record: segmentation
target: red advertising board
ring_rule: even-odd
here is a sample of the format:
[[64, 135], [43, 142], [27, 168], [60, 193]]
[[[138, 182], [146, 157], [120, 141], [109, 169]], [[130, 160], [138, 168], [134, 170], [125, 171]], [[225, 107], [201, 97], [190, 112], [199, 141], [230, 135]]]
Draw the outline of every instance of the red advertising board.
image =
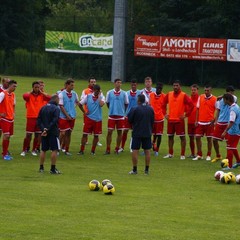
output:
[[152, 36], [140, 35], [135, 35], [134, 52], [135, 56], [141, 56], [161, 58], [189, 59], [192, 60], [209, 60], [226, 61], [227, 51], [227, 39], [219, 39], [197, 38], [175, 37]]
[[139, 56], [154, 57], [160, 57], [160, 47], [161, 49], [160, 41], [161, 37], [153, 36], [139, 35], [135, 35], [134, 48], [134, 50], [135, 56]]

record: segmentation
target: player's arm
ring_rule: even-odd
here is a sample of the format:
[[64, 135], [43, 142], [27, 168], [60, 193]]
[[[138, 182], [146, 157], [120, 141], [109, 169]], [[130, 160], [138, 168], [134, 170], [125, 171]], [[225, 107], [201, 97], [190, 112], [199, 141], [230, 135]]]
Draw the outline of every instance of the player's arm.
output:
[[84, 109], [82, 104], [80, 102], [79, 107], [83, 114], [87, 114], [86, 113]]
[[131, 109], [127, 115], [128, 121], [131, 125], [134, 121], [134, 111], [135, 107], [133, 108], [131, 108]]
[[216, 125], [217, 124], [220, 112], [220, 109], [218, 108], [216, 108], [215, 117], [214, 125]]
[[83, 113], [84, 114], [86, 114], [85, 109], [83, 107], [87, 102], [87, 95], [86, 95], [79, 101], [79, 105], [78, 105], [80, 109]]
[[125, 113], [128, 107], [128, 104], [124, 104], [125, 108]]
[[43, 100], [47, 102], [51, 99], [51, 96], [46, 93], [42, 92], [43, 96]]
[[228, 130], [233, 126], [234, 122], [235, 121], [230, 121], [228, 124], [227, 128], [226, 128], [222, 134], [223, 139], [227, 133]]
[[167, 110], [168, 98], [169, 94], [167, 93], [163, 99], [162, 110], [163, 108], [163, 113], [166, 113], [164, 115], [167, 120], [169, 117], [168, 112], [167, 114]]
[[109, 98], [109, 92], [107, 92], [106, 97], [106, 104], [108, 108], [110, 107]]
[[131, 125], [133, 122], [133, 109], [135, 108], [132, 108], [127, 115], [128, 121]]
[[[5, 95], [2, 91], [0, 94], [0, 105], [2, 103], [5, 97]], [[1, 117], [5, 117], [6, 115], [6, 113], [1, 112], [0, 115]]]
[[60, 109], [64, 115], [65, 115], [67, 120], [71, 120], [72, 118], [67, 112], [65, 109], [63, 105], [59, 105]]
[[[76, 95], [76, 99], [75, 103], [80, 109], [82, 111], [80, 107], [81, 104], [80, 103], [79, 98], [77, 93], [75, 93]], [[81, 97], [81, 99], [82, 99], [82, 98]]]
[[82, 100], [86, 95], [85, 90], [83, 90], [80, 98]]
[[167, 104], [163, 104], [164, 99], [166, 95], [163, 93], [162, 92], [163, 96], [163, 100], [161, 106], [163, 115], [165, 116], [167, 112], [166, 105]]
[[40, 91], [39, 89], [40, 93], [47, 97], [50, 95], [40, 89]]
[[196, 127], [198, 125], [199, 113], [200, 102], [200, 98], [199, 96], [196, 106], [196, 109], [197, 107], [196, 112], [195, 125]]
[[217, 102], [217, 99], [214, 105], [214, 110], [213, 119], [212, 119], [210, 124], [213, 125], [215, 125], [217, 112], [217, 104], [216, 106]]
[[187, 111], [188, 112], [186, 112], [184, 117], [189, 117], [194, 108], [194, 105], [190, 97], [186, 94], [185, 95], [184, 102], [187, 107], [188, 105]]
[[3, 99], [4, 101], [5, 95], [2, 91], [0, 94], [0, 103], [2, 103]]
[[222, 134], [223, 139], [224, 138], [230, 128], [234, 125], [236, 118], [236, 113], [233, 111], [231, 111], [230, 114], [229, 122], [226, 128]]
[[125, 103], [124, 101], [125, 109], [125, 113], [127, 109], [129, 104], [129, 101], [127, 93], [125, 91]]
[[15, 119], [15, 115], [16, 105], [16, 96], [14, 95], [13, 109], [14, 112], [13, 113]]
[[30, 97], [30, 94], [32, 93], [28, 92], [26, 93], [24, 93], [23, 96], [24, 101], [29, 101]]
[[100, 107], [104, 107], [103, 106], [105, 103], [105, 97], [103, 95], [101, 91], [100, 90], [98, 97]]

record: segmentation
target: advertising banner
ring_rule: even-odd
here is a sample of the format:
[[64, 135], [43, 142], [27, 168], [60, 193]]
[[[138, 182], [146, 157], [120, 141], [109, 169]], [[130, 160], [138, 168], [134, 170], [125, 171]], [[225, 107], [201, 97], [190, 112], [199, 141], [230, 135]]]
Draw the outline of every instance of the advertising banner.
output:
[[45, 50], [51, 52], [75, 53], [85, 54], [112, 55], [113, 47], [113, 35], [110, 34], [92, 33], [66, 32], [56, 31], [46, 31], [45, 38]]
[[236, 62], [240, 62], [240, 40], [232, 39], [228, 39], [228, 44], [227, 42], [228, 47], [227, 54], [227, 60], [229, 61]]
[[153, 36], [139, 35], [135, 35], [134, 48], [134, 52], [135, 56], [141, 56], [163, 58], [188, 59], [191, 60], [209, 60], [226, 61], [227, 40], [223, 39], [194, 38], [180, 37], [173, 37]]
[[137, 56], [156, 57], [160, 57], [160, 51], [161, 47], [160, 45], [161, 37], [155, 36], [137, 35], [135, 35], [134, 48], [134, 55]]

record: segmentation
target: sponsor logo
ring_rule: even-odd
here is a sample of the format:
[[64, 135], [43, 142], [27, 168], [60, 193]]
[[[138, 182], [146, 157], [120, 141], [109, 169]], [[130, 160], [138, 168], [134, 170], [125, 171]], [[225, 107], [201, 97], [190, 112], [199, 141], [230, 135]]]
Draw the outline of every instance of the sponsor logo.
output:
[[219, 48], [223, 49], [224, 48], [224, 44], [222, 43], [204, 43], [203, 46], [203, 48]]
[[180, 48], [196, 48], [197, 44], [197, 40], [195, 39], [182, 39], [174, 38], [176, 39], [172, 38], [166, 38], [163, 43], [163, 47], [168, 47], [173, 48], [171, 47]]
[[152, 41], [152, 42], [147, 39], [141, 38], [142, 37], [137, 37], [137, 41], [142, 43], [142, 46], [146, 46], [151, 48], [152, 47], [157, 47], [159, 43], [159, 41], [154, 41], [156, 42]]
[[108, 37], [102, 37], [104, 36], [98, 37], [93, 36], [95, 35], [84, 35], [79, 38], [79, 46], [83, 48], [89, 48], [87, 47], [98, 48], [109, 49], [113, 47], [113, 38], [112, 36]]

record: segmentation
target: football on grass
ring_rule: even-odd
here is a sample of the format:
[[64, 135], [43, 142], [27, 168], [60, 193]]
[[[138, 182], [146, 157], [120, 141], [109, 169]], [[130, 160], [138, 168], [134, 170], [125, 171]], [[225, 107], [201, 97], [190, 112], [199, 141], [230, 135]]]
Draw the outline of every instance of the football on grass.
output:
[[231, 181], [231, 176], [229, 174], [225, 173], [224, 173], [222, 177], [220, 179], [221, 184], [222, 183], [229, 184]]
[[223, 159], [221, 162], [221, 167], [224, 168], [228, 167], [229, 166], [229, 162], [228, 159]]
[[107, 179], [104, 179], [101, 183], [102, 189], [107, 183], [111, 183], [111, 180]]
[[214, 176], [216, 180], [220, 180], [220, 179], [224, 173], [223, 171], [217, 171]]
[[236, 177], [234, 173], [232, 172], [228, 172], [227, 174], [231, 177], [231, 181], [229, 182], [235, 183], [236, 181]]
[[115, 192], [115, 188], [112, 183], [107, 183], [103, 188], [104, 195], [105, 194], [110, 195], [114, 193]]
[[101, 187], [100, 182], [97, 180], [93, 180], [89, 182], [89, 189], [92, 191], [99, 191]]
[[240, 174], [236, 175], [236, 183], [239, 184], [240, 184]]

